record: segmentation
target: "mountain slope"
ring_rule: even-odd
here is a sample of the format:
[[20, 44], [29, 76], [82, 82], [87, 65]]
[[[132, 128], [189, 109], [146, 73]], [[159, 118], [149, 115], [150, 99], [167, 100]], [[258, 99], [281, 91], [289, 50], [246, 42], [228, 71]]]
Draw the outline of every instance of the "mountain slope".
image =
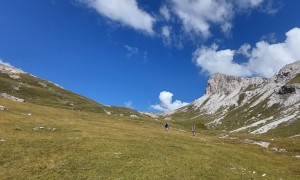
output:
[[[164, 129], [161, 121], [145, 121], [141, 119], [132, 119], [128, 117], [107, 116], [106, 114], [81, 111], [75, 111], [38, 105], [31, 103], [22, 103], [0, 98], [0, 103], [9, 109], [5, 111], [0, 111], [0, 179], [225, 179], [261, 179], [263, 175], [267, 179], [299, 179], [300, 137], [290, 138], [277, 138], [271, 142], [270, 147], [264, 148], [254, 144], [245, 144], [243, 140], [234, 140], [224, 139], [197, 132], [194, 137], [190, 132], [177, 130], [172, 127], [168, 132]], [[287, 152], [281, 153], [277, 152], [271, 148], [286, 149]], [[269, 140], [261, 137], [254, 142], [247, 140], [252, 143]]]
[[[163, 121], [140, 117], [138, 113], [139, 118], [132, 119], [134, 111], [117, 107], [108, 107], [97, 103], [63, 89], [52, 83], [44, 81], [23, 73], [18, 74], [15, 69], [11, 69], [12, 73], [6, 69], [1, 74], [1, 90], [0, 105], [6, 106], [6, 110], [0, 110], [0, 179], [26, 179], [25, 177], [32, 179], [225, 179], [259, 179], [263, 178], [272, 179], [299, 179], [300, 154], [300, 140], [298, 135], [291, 138], [276, 138], [270, 143], [268, 137], [256, 137], [252, 141], [252, 136], [230, 139], [220, 138], [205, 132], [197, 131], [195, 136], [170, 122], [171, 128], [167, 131], [162, 127]], [[100, 110], [96, 114], [94, 110]], [[121, 117], [119, 113], [125, 113]]]
[[232, 132], [241, 132], [245, 131], [254, 134], [263, 134], [265, 133], [287, 135], [285, 136], [300, 134], [300, 113], [299, 109], [300, 105], [300, 61], [287, 65], [271, 78], [245, 78], [230, 76], [222, 74], [215, 74], [209, 79], [205, 95], [195, 101], [187, 106], [170, 113], [170, 117], [178, 121], [189, 124], [193, 123], [204, 124], [211, 129], [228, 130]]
[[54, 83], [40, 79], [27, 73], [13, 67], [4, 64], [0, 64], [0, 97], [7, 98], [15, 101], [24, 102], [24, 101], [40, 105], [80, 111], [84, 111], [101, 113], [105, 113], [109, 115], [116, 114], [119, 116], [124, 115], [131, 116], [129, 115], [142, 116], [146, 115], [142, 115], [136, 111], [127, 108], [117, 107], [113, 107], [100, 104], [94, 101], [82, 96], [69, 91]]

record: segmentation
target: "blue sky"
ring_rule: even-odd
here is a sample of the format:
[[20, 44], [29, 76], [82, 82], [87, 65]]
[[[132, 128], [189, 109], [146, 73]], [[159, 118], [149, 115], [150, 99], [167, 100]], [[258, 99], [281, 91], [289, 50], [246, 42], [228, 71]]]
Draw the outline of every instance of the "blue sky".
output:
[[182, 106], [200, 97], [204, 94], [208, 78], [214, 73], [220, 72], [232, 75], [250, 77], [254, 76], [269, 77], [276, 72], [284, 65], [300, 59], [300, 55], [297, 49], [300, 45], [300, 1], [290, 0], [246, 0], [242, 1], [234, 0], [197, 0], [193, 1], [181, 0], [160, 0], [154, 1], [142, 0], [27, 0], [0, 0], [0, 60], [39, 77], [56, 83], [68, 89], [104, 104], [119, 106], [127, 106], [142, 111], [168, 111]]

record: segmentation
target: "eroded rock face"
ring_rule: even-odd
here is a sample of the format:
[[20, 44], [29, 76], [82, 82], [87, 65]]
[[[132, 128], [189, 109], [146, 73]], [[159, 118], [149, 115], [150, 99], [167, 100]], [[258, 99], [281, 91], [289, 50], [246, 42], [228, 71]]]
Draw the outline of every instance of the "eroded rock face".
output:
[[250, 85], [257, 85], [262, 84], [269, 81], [267, 80], [269, 79], [261, 78], [244, 78], [217, 73], [217, 74], [214, 75], [209, 79], [208, 84], [206, 90], [206, 94], [223, 94], [227, 95], [233, 92], [234, 91], [246, 88]]
[[296, 93], [296, 91], [295, 87], [287, 85], [285, 85], [281, 87], [278, 93], [279, 94], [281, 95], [288, 94]]
[[19, 79], [20, 77], [19, 75], [23, 73], [26, 73], [21, 70], [5, 64], [1, 64], [0, 62], [0, 72], [6, 74], [8, 74], [11, 78], [15, 79]]
[[17, 102], [25, 102], [25, 100], [20, 98], [18, 98], [14, 96], [4, 93], [1, 93], [0, 96], [7, 99]]
[[213, 75], [208, 81], [206, 92], [202, 97], [188, 105], [171, 113], [179, 113], [184, 117], [186, 112], [188, 118], [192, 115], [194, 116], [189, 119], [197, 119], [201, 121], [205, 120], [207, 122], [205, 125], [210, 128], [226, 130], [232, 130], [231, 133], [243, 131], [253, 134], [262, 134], [266, 133], [270, 130], [285, 126], [295, 121], [299, 121], [300, 115], [300, 83], [296, 83], [290, 84], [291, 80], [300, 74], [300, 61], [284, 66], [280, 71], [270, 78], [244, 78], [219, 74]]
[[[272, 108], [273, 105], [280, 106], [286, 109], [285, 111], [277, 115], [281, 116], [285, 115], [288, 116], [292, 113], [296, 113], [300, 107], [300, 85], [294, 84], [292, 86], [288, 85], [288, 82], [300, 73], [300, 60], [291, 64], [285, 66], [276, 74], [270, 78], [245, 78], [232, 76], [221, 74], [215, 74], [209, 79], [205, 94], [200, 98], [196, 100], [184, 108], [173, 112], [185, 113], [191, 108], [193, 112], [200, 113], [196, 117], [203, 115], [209, 115], [209, 117], [213, 117], [210, 123], [215, 124], [221, 124], [223, 119], [227, 116], [232, 109], [232, 107], [236, 109], [239, 108], [243, 110], [240, 115], [240, 116], [245, 118], [252, 122], [254, 117], [257, 121], [262, 120], [258, 115], [255, 118], [251, 112], [259, 105], [265, 109]], [[300, 110], [299, 112], [299, 118], [300, 116]], [[281, 95], [286, 94], [288, 95]]]
[[222, 94], [227, 95], [239, 89], [241, 90], [248, 87], [250, 85], [259, 85], [261, 86], [268, 83], [284, 83], [288, 81], [297, 75], [300, 71], [300, 61], [298, 61], [291, 64], [289, 64], [285, 66], [276, 74], [270, 78], [261, 78], [257, 77], [253, 78], [245, 78], [227, 75], [218, 73], [213, 75], [208, 81], [208, 84], [206, 90], [206, 95], [215, 94]]
[[271, 77], [271, 80], [276, 81], [274, 82], [279, 83], [286, 82], [296, 76], [300, 71], [300, 61], [296, 61], [298, 62], [295, 62], [291, 64], [289, 64], [283, 67], [278, 73]]

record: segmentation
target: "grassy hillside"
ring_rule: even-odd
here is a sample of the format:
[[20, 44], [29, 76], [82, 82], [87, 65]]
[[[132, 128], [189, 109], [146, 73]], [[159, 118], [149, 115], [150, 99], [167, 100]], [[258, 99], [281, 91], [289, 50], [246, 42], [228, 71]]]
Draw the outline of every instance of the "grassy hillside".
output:
[[[150, 119], [133, 118], [117, 116], [111, 116], [101, 113], [88, 112], [41, 106], [27, 102], [19, 103], [0, 98], [0, 105], [5, 106], [8, 110], [0, 112], [0, 179], [281, 179], [300, 179], [300, 160], [292, 156], [300, 155], [300, 137], [272, 139], [271, 146], [288, 149], [286, 153], [281, 153], [255, 145], [250, 145], [243, 142], [249, 136], [242, 136], [231, 139], [221, 139], [214, 135], [204, 132], [199, 132], [193, 137], [191, 132], [181, 131], [181, 126], [172, 124], [169, 131], [163, 130], [163, 122]], [[262, 137], [256, 140], [270, 141], [269, 137]]]
[[[164, 120], [155, 120], [130, 109], [118, 107], [105, 106], [84, 97], [61, 88], [54, 84], [26, 74], [21, 74], [19, 79], [13, 79], [6, 74], [0, 73], [0, 93], [5, 93], [26, 100], [23, 104], [0, 97], [0, 106], [6, 106], [6, 111], [0, 111], [0, 179], [266, 179], [300, 179], [300, 159], [295, 157], [300, 156], [300, 136], [290, 138], [297, 129], [299, 120], [287, 126], [293, 133], [286, 133], [286, 126], [278, 127], [279, 131], [286, 135], [276, 139], [267, 135], [255, 137], [243, 134], [235, 134], [235, 137], [224, 136], [225, 138], [218, 137], [226, 131], [207, 130], [205, 123], [214, 120], [214, 116], [198, 116], [198, 112], [192, 109], [187, 109], [185, 113], [178, 113], [171, 115], [172, 119], [170, 122], [171, 128], [168, 132], [163, 128]], [[239, 109], [232, 108], [228, 114], [224, 123], [232, 124], [230, 120], [237, 120]], [[257, 145], [247, 144], [248, 139], [271, 142], [269, 148], [263, 148]], [[263, 111], [268, 115], [274, 113], [265, 111], [262, 106], [250, 112]], [[196, 125], [196, 137], [189, 131], [192, 125]], [[284, 152], [279, 153], [276, 149], [284, 149]], [[215, 115], [222, 114], [222, 108]]]
[[65, 108], [65, 109], [88, 110], [88, 111], [101, 112], [103, 111], [103, 107], [97, 103], [78, 95], [63, 89], [53, 84], [43, 80], [34, 77], [27, 74], [21, 74], [19, 79], [14, 79], [10, 78], [7, 74], [0, 73], [0, 92], [4, 92], [11, 95], [24, 99], [29, 102], [35, 103], [40, 105], [44, 105], [48, 106]]
[[6, 74], [0, 72], [0, 93], [6, 93], [13, 96], [24, 99], [28, 102], [49, 107], [54, 107], [72, 110], [76, 110], [101, 113], [108, 113], [120, 115], [121, 114], [129, 116], [130, 115], [140, 115], [139, 113], [133, 110], [127, 108], [115, 107], [109, 107], [98, 103], [92, 100], [59, 87], [56, 85], [47, 81], [37, 78], [27, 74], [20, 74], [20, 79], [13, 79]]

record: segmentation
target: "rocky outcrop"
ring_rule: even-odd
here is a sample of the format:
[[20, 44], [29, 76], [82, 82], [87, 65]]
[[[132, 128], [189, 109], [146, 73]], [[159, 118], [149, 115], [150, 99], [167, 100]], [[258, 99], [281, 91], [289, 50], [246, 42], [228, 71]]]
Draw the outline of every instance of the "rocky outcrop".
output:
[[205, 94], [223, 94], [227, 95], [238, 89], [242, 89], [246, 88], [250, 85], [259, 85], [267, 82], [270, 80], [263, 78], [244, 78], [217, 73], [217, 74], [214, 75], [209, 79]]
[[[244, 130], [256, 128], [266, 124], [263, 133], [274, 127], [275, 128], [281, 123], [285, 123], [300, 119], [300, 85], [296, 83], [290, 85], [289, 82], [294, 78], [300, 74], [300, 61], [284, 66], [279, 72], [270, 78], [245, 78], [225, 75], [223, 74], [214, 74], [208, 81], [206, 91], [204, 95], [189, 105], [174, 112], [172, 112], [173, 114], [178, 113], [184, 114], [185, 113], [194, 115], [191, 119], [204, 117], [208, 123], [205, 125], [213, 127], [221, 127], [227, 129], [229, 126]], [[226, 125], [221, 124], [226, 120]], [[235, 132], [233, 128], [231, 132]]]
[[6, 64], [1, 64], [0, 62], [0, 72], [8, 75], [12, 78], [14, 79], [18, 79], [20, 78], [20, 74], [24, 73], [26, 73], [21, 70], [13, 67]]
[[282, 95], [287, 94], [296, 93], [296, 91], [295, 87], [287, 85], [285, 85], [281, 87], [278, 93], [278, 94]]
[[205, 95], [197, 100], [191, 104], [196, 109], [198, 108], [201, 112], [205, 112], [208, 114], [212, 114], [222, 107], [223, 109], [227, 109], [233, 106], [245, 105], [243, 104], [248, 103], [250, 99], [254, 99], [254, 97], [259, 97], [256, 101], [252, 102], [251, 108], [265, 100], [269, 98], [269, 106], [277, 103], [282, 104], [290, 104], [278, 96], [284, 94], [292, 94], [299, 95], [295, 87], [284, 84], [293, 78], [300, 73], [300, 61], [297, 62], [287, 65], [280, 70], [277, 74], [270, 78], [245, 78], [232, 76], [221, 74], [215, 74], [208, 80], [208, 84], [206, 90]]
[[275, 82], [276, 83], [283, 83], [288, 81], [295, 77], [296, 75], [300, 73], [300, 61], [296, 61], [296, 62], [287, 65], [282, 68], [278, 73], [271, 77], [271, 80]]
[[7, 109], [3, 106], [0, 106], [0, 111], [3, 111]]
[[25, 102], [25, 100], [20, 98], [18, 98], [14, 96], [9, 95], [5, 93], [1, 93], [0, 96], [2, 96], [4, 98], [17, 102]]

